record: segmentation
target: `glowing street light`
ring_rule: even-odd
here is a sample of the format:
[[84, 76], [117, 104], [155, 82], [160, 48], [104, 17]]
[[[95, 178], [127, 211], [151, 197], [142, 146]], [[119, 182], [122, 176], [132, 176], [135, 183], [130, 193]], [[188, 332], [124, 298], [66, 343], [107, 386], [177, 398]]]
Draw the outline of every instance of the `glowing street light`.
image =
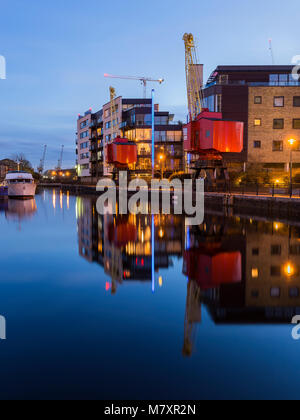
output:
[[288, 142], [290, 146], [290, 197], [292, 197], [293, 192], [292, 183], [293, 167], [293, 163], [292, 156], [293, 148], [296, 142], [296, 140], [291, 138], [291, 139], [288, 140]]
[[295, 269], [294, 265], [290, 262], [288, 262], [284, 267], [284, 272], [287, 277], [292, 277], [295, 273]]

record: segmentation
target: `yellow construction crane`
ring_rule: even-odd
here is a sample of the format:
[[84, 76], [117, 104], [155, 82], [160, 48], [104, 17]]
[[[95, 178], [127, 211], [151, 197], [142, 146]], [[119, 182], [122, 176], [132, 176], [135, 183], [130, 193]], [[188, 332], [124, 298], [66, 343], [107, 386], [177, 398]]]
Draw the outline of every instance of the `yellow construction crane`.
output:
[[108, 74], [104, 74], [104, 77], [109, 78], [118, 79], [133, 80], [137, 80], [141, 82], [143, 86], [144, 92], [144, 98], [148, 97], [147, 96], [147, 83], [150, 82], [156, 82], [160, 84], [164, 83], [164, 79], [155, 79], [144, 77], [125, 76], [117, 76]]
[[112, 86], [108, 89], [110, 89], [110, 100], [111, 120], [111, 138], [113, 141], [115, 137], [115, 133], [118, 132], [118, 118], [115, 100], [116, 96], [116, 90]]
[[185, 61], [186, 73], [188, 105], [189, 111], [190, 121], [194, 121], [199, 114], [201, 113], [202, 109], [202, 86], [200, 85], [199, 70], [199, 66], [197, 60], [196, 49], [193, 34], [186, 33], [183, 37], [183, 40], [185, 44]]

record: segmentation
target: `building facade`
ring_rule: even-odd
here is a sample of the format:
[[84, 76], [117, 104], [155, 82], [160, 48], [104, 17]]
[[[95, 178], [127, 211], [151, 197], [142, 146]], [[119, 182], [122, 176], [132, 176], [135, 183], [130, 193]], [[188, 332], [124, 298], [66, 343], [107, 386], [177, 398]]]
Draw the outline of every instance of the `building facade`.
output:
[[[297, 145], [300, 140], [300, 82], [295, 80], [292, 74], [293, 66], [219, 66], [213, 72], [203, 90], [204, 106], [215, 112], [222, 112], [223, 118], [244, 122], [245, 126], [244, 135], [244, 148], [242, 153], [234, 155], [224, 153], [224, 159], [228, 162], [240, 166], [246, 163], [261, 164], [264, 168], [288, 170], [290, 161], [290, 149], [288, 140], [293, 138]], [[300, 164], [300, 153], [295, 153], [293, 157], [296, 166]]]
[[[110, 102], [104, 105], [102, 109], [94, 114], [90, 110], [83, 116], [79, 116], [77, 123], [77, 133], [78, 175], [83, 182], [97, 182], [101, 176], [109, 176], [113, 171], [113, 167], [107, 163], [106, 146], [118, 136], [125, 137], [137, 143], [138, 159], [133, 172], [138, 176], [150, 176], [152, 168], [152, 99], [128, 99], [119, 97], [114, 100], [113, 107]], [[156, 153], [155, 167], [157, 176], [162, 175], [168, 176], [175, 172], [184, 170], [183, 136], [181, 123], [174, 123], [174, 115], [159, 110], [159, 105], [155, 105], [155, 149]]]

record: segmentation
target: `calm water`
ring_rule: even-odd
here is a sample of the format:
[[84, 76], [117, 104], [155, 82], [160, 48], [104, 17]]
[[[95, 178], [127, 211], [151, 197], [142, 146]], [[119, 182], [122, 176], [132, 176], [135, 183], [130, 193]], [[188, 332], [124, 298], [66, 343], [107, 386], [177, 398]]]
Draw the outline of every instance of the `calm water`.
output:
[[300, 228], [275, 221], [269, 222], [207, 214], [205, 224], [188, 230], [182, 217], [155, 217], [155, 283], [152, 282], [151, 242], [153, 233], [150, 217], [125, 218], [98, 217], [93, 198], [75, 197], [49, 190], [37, 196], [36, 200], [0, 202], [1, 253], [0, 313], [7, 319], [7, 341], [0, 341], [0, 398], [77, 398], [132, 399], [298, 398], [300, 381], [300, 342], [292, 339], [291, 317], [300, 311]]

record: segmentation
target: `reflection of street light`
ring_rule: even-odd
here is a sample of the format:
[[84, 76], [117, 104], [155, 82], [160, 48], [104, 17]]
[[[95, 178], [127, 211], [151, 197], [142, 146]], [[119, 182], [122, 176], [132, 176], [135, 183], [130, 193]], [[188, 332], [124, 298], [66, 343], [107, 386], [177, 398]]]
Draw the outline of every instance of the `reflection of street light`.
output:
[[290, 146], [290, 195], [292, 198], [292, 193], [293, 193], [292, 188], [292, 184], [293, 166], [292, 156], [293, 148], [294, 144], [295, 146], [296, 140], [294, 139], [289, 139], [288, 142]]
[[286, 276], [291, 277], [295, 274], [295, 268], [291, 262], [288, 262], [284, 267], [284, 272]]
[[164, 176], [164, 165], [165, 155], [161, 153], [159, 156], [159, 159], [161, 167], [161, 177], [163, 180]]

